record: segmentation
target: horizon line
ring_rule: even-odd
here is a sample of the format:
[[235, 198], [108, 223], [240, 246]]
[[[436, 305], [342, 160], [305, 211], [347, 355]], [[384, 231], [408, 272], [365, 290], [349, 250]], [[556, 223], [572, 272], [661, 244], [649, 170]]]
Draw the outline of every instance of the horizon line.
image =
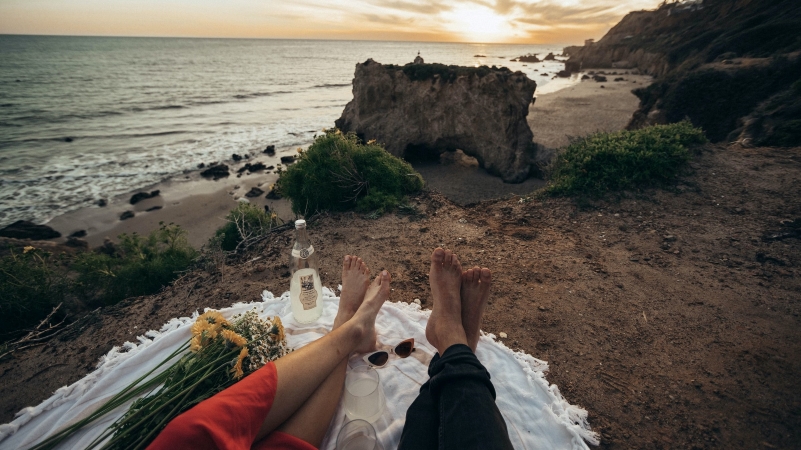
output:
[[222, 39], [245, 40], [282, 40], [289, 41], [293, 40], [312, 41], [366, 42], [402, 42], [417, 43], [450, 44], [485, 45], [513, 45], [517, 46], [534, 45], [539, 45], [568, 46], [573, 44], [565, 43], [556, 43], [552, 44], [544, 43], [520, 43], [486, 42], [446, 41], [393, 40], [369, 39], [342, 39], [330, 38], [326, 39], [314, 38], [292, 38], [270, 37], [248, 37], [214, 36], [178, 36], [150, 35], [146, 36], [140, 35], [102, 35], [80, 34], [60, 34], [20, 33], [4, 33], [0, 32], [0, 36], [54, 37], [73, 37], [96, 38], [139, 38], [146, 39], [150, 38], [167, 39]]

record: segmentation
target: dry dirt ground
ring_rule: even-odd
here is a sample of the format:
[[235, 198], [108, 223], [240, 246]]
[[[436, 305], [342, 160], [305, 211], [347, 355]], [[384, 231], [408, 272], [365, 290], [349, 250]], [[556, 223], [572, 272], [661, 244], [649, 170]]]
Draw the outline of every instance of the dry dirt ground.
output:
[[[515, 198], [461, 207], [432, 192], [415, 197], [421, 216], [388, 215], [373, 221], [351, 213], [324, 216], [311, 226], [311, 235], [322, 256], [322, 281], [329, 286], [337, 286], [340, 258], [347, 253], [361, 255], [374, 270], [386, 268], [393, 273], [393, 300], [409, 302], [418, 297], [430, 307], [427, 283], [428, 254], [438, 245], [456, 250], [465, 266], [480, 265], [494, 270], [493, 296], [482, 328], [491, 333], [507, 332], [506, 345], [550, 362], [549, 382], [557, 384], [566, 399], [587, 409], [593, 429], [601, 433], [601, 448], [798, 448], [801, 441], [801, 392], [797, 377], [801, 371], [801, 240], [801, 149], [751, 149], [710, 146], [699, 152], [686, 175], [671, 189], [631, 193], [607, 201], [585, 202]], [[206, 307], [225, 307], [236, 301], [256, 300], [263, 289], [281, 293], [288, 287], [287, 255], [293, 232], [278, 233], [240, 262], [231, 262], [219, 273], [197, 270], [156, 295], [96, 311], [46, 345], [21, 352], [0, 363], [0, 421], [7, 421], [22, 407], [40, 402], [59, 386], [74, 382], [92, 369], [100, 356], [111, 348], [172, 318]]]

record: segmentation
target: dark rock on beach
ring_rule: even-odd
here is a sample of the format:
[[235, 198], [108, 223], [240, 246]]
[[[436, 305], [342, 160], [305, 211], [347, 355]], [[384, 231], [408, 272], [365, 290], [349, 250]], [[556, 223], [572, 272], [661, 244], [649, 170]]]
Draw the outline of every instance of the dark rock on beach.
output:
[[140, 192], [133, 195], [130, 200], [130, 204], [133, 205], [143, 200], [159, 196], [160, 192], [159, 190], [154, 190], [149, 193], [145, 192]]
[[201, 176], [208, 178], [212, 178], [216, 180], [220, 178], [228, 177], [230, 174], [228, 165], [223, 164], [215, 164], [210, 167], [202, 172], [201, 171]]
[[126, 220], [135, 216], [135, 214], [134, 212], [129, 210], [122, 213], [120, 217], [120, 220]]
[[78, 230], [69, 235], [70, 238], [79, 238], [84, 237], [87, 235], [87, 231], [85, 230]]
[[64, 142], [70, 143], [74, 141], [75, 140], [71, 137], [65, 137], [64, 140]]
[[533, 63], [541, 62], [541, 61], [537, 56], [536, 54], [526, 54], [528, 55], [524, 55], [510, 61], [515, 61]]
[[558, 77], [565, 78], [569, 78], [571, 74], [572, 73], [566, 70], [562, 70], [558, 72], [557, 72], [556, 76]]
[[281, 163], [286, 164], [291, 164], [295, 162], [296, 158], [295, 156], [282, 156], [280, 159]]
[[354, 99], [346, 105], [341, 117], [334, 124], [344, 132], [353, 131], [365, 141], [375, 139], [386, 144], [386, 148], [391, 154], [408, 159], [434, 159], [444, 152], [460, 149], [466, 154], [477, 159], [481, 167], [507, 182], [520, 183], [529, 176], [533, 159], [532, 141], [533, 136], [526, 119], [536, 86], [524, 73], [503, 68], [446, 66], [439, 64], [410, 64], [405, 66], [383, 65], [370, 59], [363, 63], [357, 64], [353, 84]]
[[106, 199], [98, 199], [96, 203], [98, 207], [103, 207], [107, 206], [108, 202]]
[[604, 76], [600, 75], [595, 75], [592, 77], [594, 81], [599, 82], [606, 82], [607, 80], [608, 79]]
[[146, 212], [150, 212], [162, 209], [163, 207], [159, 205], [155, 205], [157, 206], [153, 206], [147, 209], [146, 208]]
[[87, 250], [89, 249], [89, 245], [87, 241], [80, 239], [76, 237], [68, 237], [67, 240], [64, 245], [75, 248], [83, 249]]
[[232, 159], [236, 162], [241, 161], [243, 159], [241, 155], [235, 153], [233, 154], [232, 155]]
[[551, 52], [550, 54], [549, 52], [543, 60], [544, 61], [551, 61], [555, 60], [555, 55]]
[[277, 200], [282, 198], [282, 195], [276, 190], [274, 186], [273, 186], [267, 194], [266, 197], [268, 199]]
[[4, 228], [0, 229], [0, 237], [5, 237], [18, 239], [39, 240], [44, 240], [57, 238], [61, 237], [61, 234], [50, 227], [45, 225], [39, 225], [32, 223], [34, 222], [20, 220], [9, 225]]
[[252, 198], [258, 197], [264, 194], [264, 190], [263, 190], [258, 187], [252, 187], [249, 192], [245, 193], [245, 197]]
[[205, 163], [199, 163], [197, 166], [198, 169], [202, 169], [206, 167]]
[[267, 170], [267, 168], [264, 163], [260, 162], [257, 162], [252, 164], [247, 162], [244, 166], [237, 170], [237, 173], [250, 172], [255, 172], [260, 171]]
[[271, 156], [275, 154], [275, 145], [268, 145], [263, 152], [263, 153], [267, 154]]

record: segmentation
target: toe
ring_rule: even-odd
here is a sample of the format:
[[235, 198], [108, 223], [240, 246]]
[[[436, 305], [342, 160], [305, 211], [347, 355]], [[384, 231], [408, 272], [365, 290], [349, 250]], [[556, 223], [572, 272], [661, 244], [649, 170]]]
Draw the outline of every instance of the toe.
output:
[[348, 270], [350, 267], [351, 261], [351, 257], [350, 255], [346, 255], [344, 256], [343, 265], [343, 269]]
[[431, 258], [432, 262], [432, 263], [439, 264], [443, 264], [445, 259], [446, 251], [439, 247], [433, 251]]
[[451, 257], [451, 265], [454, 269], [459, 271], [460, 274], [462, 270], [457, 254], [456, 256], [455, 252]]
[[490, 269], [486, 268], [482, 268], [480, 271], [480, 277], [481, 283], [483, 283], [489, 285], [491, 282], [491, 273]]
[[463, 283], [471, 283], [473, 275], [473, 273], [472, 269], [465, 270], [467, 271], [462, 272], [462, 279]]

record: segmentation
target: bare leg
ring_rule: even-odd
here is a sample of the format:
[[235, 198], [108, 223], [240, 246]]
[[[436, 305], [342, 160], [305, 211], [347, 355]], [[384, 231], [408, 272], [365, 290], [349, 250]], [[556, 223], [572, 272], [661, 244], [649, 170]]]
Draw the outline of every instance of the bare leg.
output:
[[480, 336], [480, 329], [483, 315], [489, 297], [491, 282], [491, 271], [487, 268], [480, 268], [477, 266], [462, 273], [461, 294], [461, 318], [469, 346], [474, 353]]
[[438, 351], [441, 356], [446, 349], [455, 344], [467, 344], [467, 338], [461, 320], [461, 304], [460, 291], [462, 279], [462, 270], [457, 256], [450, 251], [438, 248], [432, 253], [430, 273], [429, 277], [433, 300], [433, 309], [426, 328], [426, 338]]
[[[257, 437], [257, 441], [277, 429], [300, 438], [316, 446], [320, 445], [338, 403], [344, 383], [344, 373], [349, 355], [355, 351], [368, 351], [375, 347], [375, 319], [382, 305], [389, 297], [391, 280], [388, 272], [383, 271], [367, 288], [364, 300], [350, 319], [346, 319], [347, 313], [341, 304], [337, 319], [338, 327], [324, 337], [276, 361], [278, 385], [273, 405], [265, 420]], [[300, 408], [310, 400], [319, 401], [320, 412], [310, 407]], [[327, 389], [319, 389], [329, 377], [334, 377]], [[301, 411], [304, 416], [292, 417]], [[343, 278], [343, 294], [345, 286]]]

